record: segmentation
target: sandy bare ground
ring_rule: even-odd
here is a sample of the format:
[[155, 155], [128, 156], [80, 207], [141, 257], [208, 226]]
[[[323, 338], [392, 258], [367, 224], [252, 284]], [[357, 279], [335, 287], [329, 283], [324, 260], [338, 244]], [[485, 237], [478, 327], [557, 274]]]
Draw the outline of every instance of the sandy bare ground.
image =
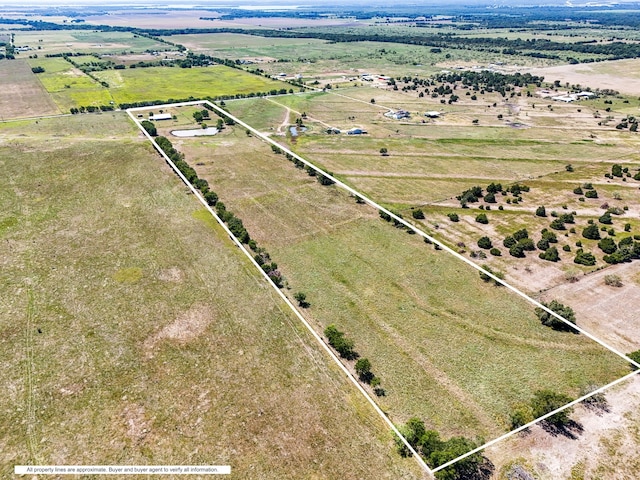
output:
[[[545, 292], [542, 297], [543, 300], [560, 299], [564, 303], [571, 306], [576, 313], [578, 324], [610, 345], [626, 353], [640, 349], [640, 311], [636, 308], [640, 303], [640, 287], [637, 282], [636, 277], [640, 271], [640, 266], [635, 262], [611, 266], [580, 278], [578, 282], [559, 285]], [[622, 279], [623, 287], [606, 286], [604, 282], [605, 275], [617, 275]]]
[[[541, 480], [551, 480], [575, 478], [588, 479], [602, 478], [611, 479], [635, 479], [640, 471], [640, 457], [637, 431], [638, 427], [637, 411], [640, 406], [640, 379], [639, 375], [606, 393], [609, 411], [579, 406], [572, 416], [581, 426], [582, 430], [573, 429], [574, 438], [560, 434], [556, 435], [546, 432], [541, 426], [536, 426], [528, 433], [521, 433], [487, 449], [486, 454], [496, 466], [496, 473], [503, 471], [503, 475], [517, 465], [533, 476], [511, 478], [533, 478]], [[582, 471], [584, 476], [572, 476], [572, 471]], [[497, 475], [493, 478], [510, 478]]]
[[640, 91], [640, 75], [638, 71], [640, 67], [640, 61], [635, 60], [621, 60], [586, 64], [568, 65], [539, 68], [524, 69], [523, 72], [544, 76], [547, 81], [560, 80], [561, 83], [579, 84], [585, 87], [616, 90], [624, 94], [637, 95]]

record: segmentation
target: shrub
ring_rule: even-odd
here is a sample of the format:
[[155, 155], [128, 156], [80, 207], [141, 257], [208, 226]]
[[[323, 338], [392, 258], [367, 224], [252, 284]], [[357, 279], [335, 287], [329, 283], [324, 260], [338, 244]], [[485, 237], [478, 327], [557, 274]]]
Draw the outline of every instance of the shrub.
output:
[[477, 243], [480, 248], [486, 249], [490, 249], [493, 247], [492, 242], [487, 236], [484, 236], [479, 239]]
[[[537, 307], [534, 311], [543, 325], [547, 326], [559, 331], [567, 331], [578, 332], [565, 322], [559, 319], [542, 308]], [[575, 314], [571, 307], [566, 306], [556, 300], [552, 300], [549, 304], [541, 303], [550, 310], [554, 312], [572, 324], [576, 324]]]
[[585, 197], [588, 198], [598, 198], [598, 195], [596, 190], [588, 190], [587, 192], [586, 190]]
[[[572, 401], [571, 397], [548, 390], [535, 391], [531, 405], [534, 418], [537, 418], [555, 410], [563, 406]], [[544, 421], [558, 428], [560, 428], [567, 425], [570, 421], [569, 416], [571, 412], [570, 407], [549, 417]]]
[[571, 247], [569, 245], [565, 245], [562, 247], [563, 251], [569, 252], [571, 251]]
[[604, 281], [605, 285], [609, 286], [618, 287], [622, 287], [623, 285], [621, 278], [617, 275], [613, 274], [609, 274], [604, 277]]
[[537, 216], [542, 217], [546, 217], [546, 210], [544, 206], [540, 206], [536, 209], [535, 214]]
[[294, 294], [294, 298], [298, 303], [300, 307], [305, 308], [309, 307], [310, 304], [306, 301], [306, 294], [302, 292], [296, 292], [298, 293]]
[[518, 243], [524, 250], [529, 251], [534, 251], [536, 248], [534, 243], [532, 239], [526, 238], [519, 241], [518, 242]]
[[551, 222], [550, 227], [555, 230], [565, 230], [565, 226], [563, 221], [559, 218], [556, 218]]
[[501, 256], [501, 251], [495, 247], [490, 249], [490, 254], [494, 256]]
[[537, 242], [536, 247], [540, 250], [544, 251], [548, 249], [550, 247], [549, 242], [547, 239], [543, 238]]
[[614, 240], [610, 237], [605, 237], [607, 238], [604, 238], [598, 242], [598, 246], [603, 252], [607, 254], [611, 254], [615, 252], [617, 250], [617, 246]]
[[212, 206], [216, 205], [218, 201], [218, 197], [216, 193], [212, 191], [209, 191], [204, 194], [204, 198], [208, 205]]
[[489, 222], [487, 217], [486, 214], [482, 213], [476, 216], [475, 221], [482, 224], [488, 224]]
[[583, 191], [581, 187], [578, 187], [573, 190], [573, 193], [579, 195], [583, 195]]
[[630, 232], [631, 230], [631, 225], [630, 223], [626, 223], [624, 226], [624, 231], [626, 232]]
[[585, 252], [581, 249], [576, 251], [576, 256], [574, 259], [574, 263], [583, 265], [587, 266], [591, 266], [595, 265], [596, 261], [595, 257], [589, 252]]
[[447, 215], [452, 222], [458, 222], [459, 220], [459, 216], [455, 213], [449, 213]]
[[521, 258], [525, 257], [524, 250], [523, 246], [519, 243], [514, 244], [509, 250], [510, 255], [511, 255], [517, 258]]
[[556, 262], [560, 259], [559, 257], [558, 250], [554, 247], [550, 247], [542, 253], [540, 253], [539, 257], [544, 260], [555, 262]]
[[424, 219], [425, 217], [424, 212], [420, 209], [416, 209], [412, 211], [412, 215], [414, 219]]
[[388, 222], [392, 221], [391, 220], [391, 216], [387, 213], [381, 210], [379, 210], [379, 216], [384, 220]]
[[612, 223], [612, 219], [611, 215], [608, 211], [603, 214], [603, 215], [599, 217], [598, 221], [603, 224], [607, 225], [611, 225]]
[[528, 238], [528, 231], [525, 229], [521, 229], [515, 232], [514, 231], [513, 238], [517, 241], [519, 241], [523, 239]]
[[[637, 351], [630, 353], [627, 355], [629, 358], [637, 363], [640, 363], [640, 350], [637, 350]], [[632, 365], [632, 369], [635, 370], [638, 368]]]
[[516, 244], [517, 244], [517, 242], [513, 236], [507, 236], [504, 240], [503, 242], [503, 246], [507, 247], [505, 248], [510, 248]]
[[583, 229], [582, 236], [585, 238], [595, 240], [599, 240], [601, 237], [597, 226], [592, 224], [593, 225], [589, 225]]

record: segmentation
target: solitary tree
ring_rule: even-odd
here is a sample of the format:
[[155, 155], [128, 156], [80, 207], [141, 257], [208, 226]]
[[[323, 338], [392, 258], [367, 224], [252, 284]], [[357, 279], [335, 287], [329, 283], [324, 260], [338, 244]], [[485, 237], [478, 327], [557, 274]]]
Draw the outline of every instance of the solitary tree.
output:
[[380, 148], [380, 151], [379, 151], [382, 156], [386, 156], [388, 155], [388, 151], [386, 147], [384, 147]]
[[297, 292], [294, 296], [295, 300], [298, 302], [299, 306], [303, 308], [308, 308], [309, 304], [306, 300], [306, 294], [302, 292]]
[[[540, 417], [561, 407], [572, 401], [571, 397], [548, 390], [539, 390], [534, 393], [534, 397], [531, 403], [534, 418]], [[566, 409], [547, 418], [546, 422], [557, 427], [562, 427], [567, 425], [570, 421], [569, 416], [571, 412], [571, 409]]]
[[371, 365], [370, 361], [366, 358], [361, 358], [356, 362], [355, 367], [356, 372], [361, 380], [366, 383], [370, 382], [373, 375], [371, 372]]

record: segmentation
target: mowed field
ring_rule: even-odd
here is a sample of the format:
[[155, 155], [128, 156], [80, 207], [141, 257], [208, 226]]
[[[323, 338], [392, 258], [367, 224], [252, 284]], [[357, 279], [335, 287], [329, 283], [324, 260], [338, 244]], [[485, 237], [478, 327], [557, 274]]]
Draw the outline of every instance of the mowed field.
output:
[[50, 97], [36, 75], [32, 73], [31, 67], [27, 62], [20, 60], [0, 60], [0, 87], [3, 93], [0, 97], [0, 120], [54, 114], [61, 113]]
[[247, 261], [147, 143], [122, 112], [5, 123], [0, 128], [0, 161], [6, 185], [0, 191], [0, 285], [0, 355], [2, 359], [0, 411], [0, 477], [11, 478], [14, 464], [232, 465], [232, 478], [344, 478], [347, 471], [350, 478], [423, 478], [415, 461], [401, 458], [394, 452], [392, 438], [383, 423]]
[[623, 361], [581, 335], [556, 332], [539, 324], [531, 305], [505, 290], [482, 282], [476, 270], [379, 219], [376, 211], [357, 203], [335, 187], [324, 187], [255, 138], [247, 138], [244, 129], [233, 127], [207, 139], [177, 139], [162, 129], [202, 178], [206, 178], [228, 208], [241, 218], [257, 244], [265, 247], [288, 280], [287, 293], [304, 291], [311, 305], [305, 312], [319, 332], [333, 322], [355, 341], [355, 350], [372, 362], [372, 370], [381, 380], [387, 394], [377, 400], [395, 422], [402, 423], [415, 414], [446, 437], [453, 435], [490, 438], [508, 430], [508, 415], [516, 403], [529, 401], [535, 390], [549, 388], [575, 397], [587, 384], [605, 384], [629, 371]]
[[243, 71], [220, 65], [209, 67], [197, 67], [188, 69], [165, 67], [155, 67], [95, 72], [96, 77], [109, 84], [109, 91], [117, 103], [130, 103], [147, 100], [162, 99], [179, 99], [191, 97], [197, 98], [265, 92], [275, 89], [288, 88], [290, 85], [247, 73]]

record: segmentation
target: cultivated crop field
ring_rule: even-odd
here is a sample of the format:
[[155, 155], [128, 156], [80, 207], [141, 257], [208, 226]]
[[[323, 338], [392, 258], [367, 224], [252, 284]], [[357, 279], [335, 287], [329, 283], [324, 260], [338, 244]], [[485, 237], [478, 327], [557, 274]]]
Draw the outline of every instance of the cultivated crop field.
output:
[[0, 87], [4, 93], [0, 98], [0, 119], [4, 120], [8, 119], [41, 115], [58, 114], [60, 111], [50, 97], [36, 75], [32, 73], [30, 65], [26, 62], [21, 60], [14, 61], [0, 61]]
[[0, 128], [0, 165], [5, 173], [5, 187], [0, 192], [1, 275], [0, 352], [4, 367], [1, 372], [0, 475], [9, 478], [15, 464], [207, 464], [232, 465], [232, 478], [340, 478], [345, 473], [365, 479], [374, 468], [380, 478], [423, 478], [416, 463], [393, 453], [391, 435], [369, 405], [354, 390], [223, 232], [155, 153], [122, 112], [51, 119], [5, 123]]
[[476, 271], [445, 252], [434, 251], [433, 246], [379, 219], [376, 211], [357, 202], [333, 186], [324, 187], [259, 140], [246, 135], [243, 127], [227, 127], [218, 135], [204, 139], [177, 139], [169, 134], [169, 127], [161, 127], [159, 133], [172, 139], [174, 145], [220, 197], [227, 209], [240, 218], [258, 245], [267, 249], [287, 280], [286, 293], [305, 292], [310, 306], [303, 311], [320, 333], [333, 322], [354, 341], [357, 352], [371, 361], [374, 374], [380, 378], [386, 394], [377, 400], [393, 421], [400, 424], [413, 415], [424, 419], [428, 427], [440, 431], [445, 438], [454, 435], [491, 438], [509, 430], [509, 414], [516, 404], [528, 401], [533, 391], [547, 387], [574, 397], [588, 385], [602, 385], [627, 373], [627, 364], [584, 336], [555, 331], [541, 325], [529, 304], [505, 289], [483, 282]]

